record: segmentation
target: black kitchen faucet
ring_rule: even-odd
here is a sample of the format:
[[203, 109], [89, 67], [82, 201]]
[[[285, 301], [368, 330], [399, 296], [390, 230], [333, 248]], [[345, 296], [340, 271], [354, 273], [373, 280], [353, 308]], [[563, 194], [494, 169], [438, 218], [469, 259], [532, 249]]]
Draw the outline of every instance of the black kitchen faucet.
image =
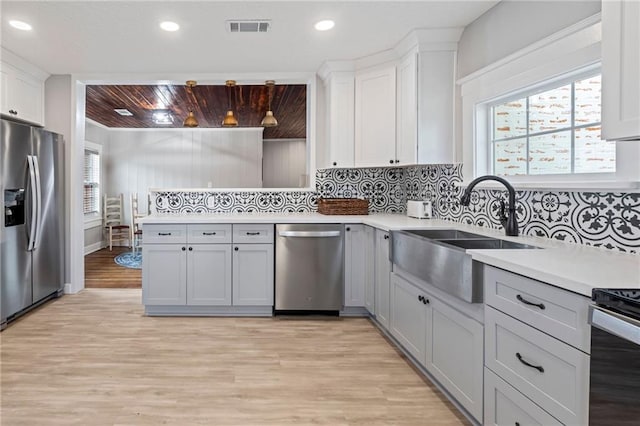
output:
[[469, 206], [470, 202], [470, 196], [473, 189], [480, 182], [488, 180], [493, 180], [502, 183], [506, 188], [508, 192], [508, 217], [505, 213], [505, 204], [503, 200], [500, 200], [500, 207], [499, 218], [507, 236], [518, 236], [519, 232], [516, 214], [515, 189], [513, 187], [508, 181], [500, 177], [492, 175], [486, 175], [477, 178], [470, 182], [460, 200], [461, 204], [464, 206]]

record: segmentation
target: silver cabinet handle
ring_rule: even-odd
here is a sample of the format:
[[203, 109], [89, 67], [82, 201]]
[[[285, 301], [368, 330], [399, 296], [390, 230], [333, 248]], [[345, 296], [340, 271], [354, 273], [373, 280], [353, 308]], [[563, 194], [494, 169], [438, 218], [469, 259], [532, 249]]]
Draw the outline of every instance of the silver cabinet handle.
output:
[[307, 238], [318, 237], [322, 238], [333, 237], [338, 237], [341, 235], [341, 231], [280, 231], [278, 235], [281, 237], [298, 237]]
[[600, 307], [594, 306], [593, 305], [589, 307], [589, 322], [592, 326], [631, 342], [640, 345], [640, 322]]

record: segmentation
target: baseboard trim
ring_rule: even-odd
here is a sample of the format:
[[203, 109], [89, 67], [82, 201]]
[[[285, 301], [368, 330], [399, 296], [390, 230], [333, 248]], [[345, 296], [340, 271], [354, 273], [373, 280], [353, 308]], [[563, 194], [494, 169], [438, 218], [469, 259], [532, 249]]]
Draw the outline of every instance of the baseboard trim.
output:
[[87, 255], [94, 252], [106, 247], [106, 245], [101, 241], [96, 243], [95, 243], [84, 247], [84, 255]]
[[145, 305], [145, 314], [148, 316], [233, 316], [237, 317], [246, 316], [256, 317], [261, 316], [273, 316], [273, 306], [189, 306], [183, 305], [179, 306], [171, 305]]

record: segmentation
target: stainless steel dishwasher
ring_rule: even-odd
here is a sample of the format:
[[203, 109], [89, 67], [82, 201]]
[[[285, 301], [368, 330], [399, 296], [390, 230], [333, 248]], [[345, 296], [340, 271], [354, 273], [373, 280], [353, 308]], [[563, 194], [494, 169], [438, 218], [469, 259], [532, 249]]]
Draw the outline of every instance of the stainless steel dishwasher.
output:
[[276, 226], [275, 269], [275, 313], [336, 313], [343, 307], [344, 269], [344, 227], [340, 224], [280, 224]]

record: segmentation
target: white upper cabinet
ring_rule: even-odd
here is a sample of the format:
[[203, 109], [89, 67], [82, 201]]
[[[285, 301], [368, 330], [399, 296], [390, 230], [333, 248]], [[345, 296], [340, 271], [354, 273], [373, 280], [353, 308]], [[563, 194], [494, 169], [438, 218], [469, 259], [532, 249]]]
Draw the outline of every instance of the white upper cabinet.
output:
[[405, 56], [397, 66], [396, 76], [397, 78], [396, 85], [397, 89], [396, 98], [396, 151], [395, 162], [401, 165], [412, 164], [417, 163], [417, 115], [418, 111], [417, 104], [417, 57], [415, 53], [411, 52]]
[[454, 154], [455, 76], [456, 47], [450, 46], [447, 50], [421, 51], [418, 55], [418, 79], [417, 83], [418, 103], [418, 164], [438, 164], [455, 162]]
[[335, 72], [330, 74], [325, 82], [327, 130], [326, 134], [328, 147], [325, 157], [325, 162], [320, 167], [331, 167], [342, 168], [354, 166], [354, 107], [355, 85], [354, 72]]
[[396, 133], [396, 68], [394, 64], [382, 67], [355, 73], [355, 166], [362, 167], [373, 167], [392, 164], [396, 163], [395, 143]]
[[611, 0], [602, 2], [602, 138], [609, 140], [640, 139], [640, 2], [628, 0]]
[[44, 126], [44, 84], [47, 74], [40, 70], [8, 51], [2, 49], [2, 60], [0, 64], [0, 112], [5, 115]]

